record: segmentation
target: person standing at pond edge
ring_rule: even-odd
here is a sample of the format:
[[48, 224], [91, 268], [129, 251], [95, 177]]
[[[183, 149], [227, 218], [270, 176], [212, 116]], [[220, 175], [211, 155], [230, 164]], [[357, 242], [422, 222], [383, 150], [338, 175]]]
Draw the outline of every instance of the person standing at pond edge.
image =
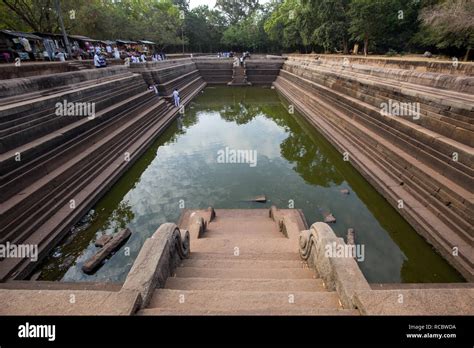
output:
[[177, 89], [174, 89], [173, 94], [174, 102], [176, 107], [179, 107], [180, 105], [180, 97], [179, 93]]

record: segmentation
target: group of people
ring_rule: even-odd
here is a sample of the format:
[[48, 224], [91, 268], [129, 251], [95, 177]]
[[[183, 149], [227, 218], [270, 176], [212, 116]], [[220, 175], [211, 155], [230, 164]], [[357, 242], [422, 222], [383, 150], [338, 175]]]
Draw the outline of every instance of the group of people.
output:
[[[94, 61], [94, 66], [97, 68], [106, 67], [106, 54], [99, 48], [101, 47], [96, 47], [94, 53], [93, 57]], [[147, 56], [145, 52], [138, 52], [132, 51], [127, 53], [131, 63], [136, 63], [147, 62]], [[160, 53], [154, 53], [151, 57], [151, 61], [161, 61], [166, 59], [166, 55], [162, 52]], [[113, 57], [116, 59], [121, 59], [121, 54], [116, 46], [113, 50]]]
[[232, 51], [228, 52], [218, 52], [218, 53], [217, 57], [220, 58], [233, 58], [234, 56], [234, 52]]
[[[145, 52], [132, 52], [128, 54], [130, 54], [130, 58], [131, 62], [136, 63], [145, 62], [147, 61], [147, 57]], [[157, 61], [161, 61], [166, 59], [166, 55], [162, 52], [160, 53], [154, 53], [151, 57], [151, 61], [155, 62]]]
[[[98, 46], [94, 52], [94, 66], [97, 68], [102, 68], [107, 66], [107, 62], [103, 53]], [[133, 52], [130, 56], [131, 62], [134, 63], [146, 62], [147, 58], [145, 52]], [[175, 107], [179, 108], [181, 104], [181, 98], [179, 94], [179, 91], [175, 88], [172, 95]], [[166, 59], [166, 55], [162, 52], [160, 53], [154, 53], [151, 57], [152, 61], [160, 61]], [[151, 85], [147, 88], [154, 91], [157, 96], [159, 95], [158, 89], [156, 85]], [[118, 59], [121, 57], [116, 46], [114, 49], [114, 58]]]

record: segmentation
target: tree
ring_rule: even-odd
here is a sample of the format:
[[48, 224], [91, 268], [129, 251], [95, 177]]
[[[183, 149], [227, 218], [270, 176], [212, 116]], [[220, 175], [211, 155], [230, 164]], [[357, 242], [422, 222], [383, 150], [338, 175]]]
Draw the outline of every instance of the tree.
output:
[[264, 29], [270, 40], [277, 42], [285, 49], [289, 50], [301, 47], [303, 46], [303, 40], [301, 34], [302, 32], [300, 27], [301, 23], [297, 20], [300, 16], [301, 8], [299, 0], [287, 0], [277, 4], [273, 11], [264, 24]]
[[241, 0], [237, 1], [233, 0], [217, 0], [215, 6], [224, 13], [230, 25], [233, 25], [246, 18], [249, 16], [259, 8], [259, 4], [258, 0]]
[[466, 50], [464, 60], [469, 59], [469, 54], [474, 44], [474, 22], [472, 17], [474, 13], [474, 2], [471, 0], [445, 0], [438, 4], [424, 8], [420, 14], [420, 18], [423, 24], [423, 29], [422, 42], [432, 44], [441, 49], [451, 47], [462, 48]]
[[395, 22], [397, 13], [397, 9], [392, 9], [393, 0], [352, 0], [349, 10], [349, 14], [351, 22], [350, 24], [349, 31], [352, 35], [353, 39], [358, 40], [362, 40], [364, 44], [364, 55], [368, 55], [369, 45], [369, 40], [384, 36], [387, 28]]
[[185, 34], [189, 42], [190, 48], [196, 51], [203, 52], [203, 51], [212, 52], [219, 48], [220, 43], [225, 26], [225, 19], [220, 12], [216, 10], [212, 10], [207, 6], [200, 6], [193, 9], [186, 14], [185, 23]]
[[311, 39], [314, 44], [323, 47], [325, 52], [334, 52], [342, 49], [344, 54], [348, 54], [348, 42], [349, 36], [348, 32], [349, 24], [348, 12], [349, 8], [349, 0], [324, 0], [318, 1], [304, 0], [305, 4], [314, 18], [313, 22], [315, 26]]
[[[2, 5], [0, 8], [2, 11], [2, 15], [0, 18], [4, 19], [6, 23], [9, 23], [9, 29], [17, 29], [29, 30], [37, 32], [55, 32], [59, 31], [59, 25], [56, 10], [55, 12], [54, 0], [2, 0]], [[71, 0], [63, 0], [61, 3], [62, 10], [66, 13], [75, 8], [74, 4], [75, 2]], [[66, 16], [65, 21], [66, 28], [70, 25], [71, 19]], [[1, 27], [7, 27], [4, 23]]]

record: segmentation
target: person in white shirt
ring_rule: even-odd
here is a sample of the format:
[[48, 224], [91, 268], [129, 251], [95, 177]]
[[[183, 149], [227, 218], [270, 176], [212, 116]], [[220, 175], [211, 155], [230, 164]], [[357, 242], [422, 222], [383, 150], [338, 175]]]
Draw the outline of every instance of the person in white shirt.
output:
[[59, 59], [59, 61], [63, 62], [67, 59], [65, 59], [65, 54], [62, 52], [58, 52], [55, 56]]
[[180, 106], [180, 97], [179, 93], [177, 89], [176, 88], [173, 92], [173, 95], [175, 106], [178, 107]]
[[120, 53], [117, 47], [114, 47], [114, 58], [116, 59], [120, 59]]
[[101, 67], [99, 54], [96, 52], [95, 51], [94, 58], [94, 65], [96, 68], [100, 68]]
[[142, 62], [146, 62], [146, 57], [144, 53], [142, 53], [140, 57], [140, 59]]

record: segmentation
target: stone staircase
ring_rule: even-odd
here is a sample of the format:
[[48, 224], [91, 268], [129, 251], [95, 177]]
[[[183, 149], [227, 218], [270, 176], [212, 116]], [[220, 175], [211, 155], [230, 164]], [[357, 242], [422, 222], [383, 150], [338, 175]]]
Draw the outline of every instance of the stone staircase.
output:
[[233, 71], [233, 60], [230, 58], [204, 57], [197, 57], [192, 59], [196, 64], [198, 70], [203, 79], [205, 80], [208, 85], [225, 85], [229, 83], [232, 79]]
[[93, 69], [94, 67], [94, 66], [87, 63], [85, 63], [79, 60], [76, 60], [68, 63], [72, 70], [82, 71], [81, 70]]
[[253, 58], [246, 59], [245, 65], [246, 69], [247, 79], [252, 85], [271, 85], [275, 80], [279, 74], [284, 62], [284, 59], [280, 57], [278, 58], [255, 58], [251, 57]]
[[189, 58], [181, 59], [168, 60], [157, 62], [152, 62], [131, 64], [131, 70], [138, 73], [141, 73], [143, 78], [148, 85], [156, 85], [160, 96], [162, 96], [172, 105], [174, 105], [172, 93], [176, 88], [180, 94], [181, 101], [186, 100], [200, 92], [206, 85], [206, 81], [202, 78], [193, 60]]
[[252, 85], [251, 83], [247, 81], [246, 68], [240, 65], [236, 66], [234, 64], [233, 71], [232, 81], [227, 84], [230, 86], [248, 86]]
[[[164, 287], [155, 289], [147, 306], [138, 313], [142, 315], [329, 315], [359, 314], [357, 310], [343, 308], [336, 291], [328, 291], [315, 269], [308, 267], [307, 263], [300, 258], [298, 242], [299, 228], [304, 228], [305, 223], [298, 210], [278, 210], [278, 214], [291, 221], [285, 235], [280, 230], [280, 225], [266, 208], [253, 210], [216, 210], [214, 218], [205, 211], [185, 211], [180, 223], [181, 229], [187, 228], [191, 235], [191, 251], [188, 258], [181, 261], [172, 276], [167, 279]], [[195, 231], [196, 221], [204, 215], [205, 231]]]
[[[368, 284], [352, 256], [328, 256], [326, 252], [327, 245], [346, 246], [343, 239], [337, 237], [329, 225], [317, 221], [308, 229], [303, 216], [299, 210], [272, 208], [268, 210], [184, 210], [179, 223], [181, 228], [173, 223], [164, 223], [143, 244], [124, 283], [98, 282], [82, 282], [78, 283], [16, 280], [0, 283], [0, 315], [164, 315], [427, 315], [472, 315], [474, 310], [472, 303], [473, 290], [472, 283], [450, 284]], [[406, 299], [400, 304], [400, 294]], [[70, 301], [73, 294], [76, 302]]]

